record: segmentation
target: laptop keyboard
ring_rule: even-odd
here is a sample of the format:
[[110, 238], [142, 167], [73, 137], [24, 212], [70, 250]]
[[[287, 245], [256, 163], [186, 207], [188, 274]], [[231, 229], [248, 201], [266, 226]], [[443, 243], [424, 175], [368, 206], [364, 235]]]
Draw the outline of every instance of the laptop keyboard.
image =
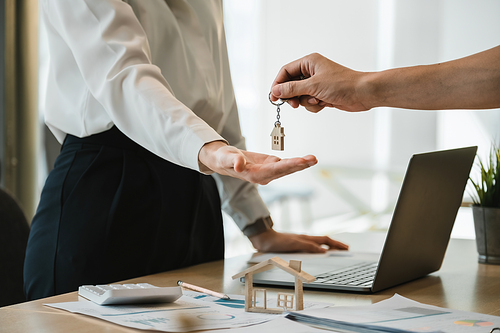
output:
[[343, 269], [325, 273], [317, 275], [314, 283], [326, 284], [339, 285], [351, 286], [370, 287], [373, 283], [378, 264], [377, 262], [371, 262], [367, 263], [362, 263], [347, 267]]

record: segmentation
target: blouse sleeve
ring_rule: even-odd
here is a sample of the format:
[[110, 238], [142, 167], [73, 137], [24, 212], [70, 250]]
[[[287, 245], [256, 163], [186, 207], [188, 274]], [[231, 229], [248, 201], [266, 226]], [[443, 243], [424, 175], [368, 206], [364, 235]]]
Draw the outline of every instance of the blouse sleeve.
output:
[[[227, 214], [229, 214], [238, 226], [248, 237], [255, 233], [249, 230], [256, 229], [251, 227], [258, 220], [270, 216], [270, 212], [258, 193], [256, 185], [239, 179], [214, 173], [212, 175], [215, 179], [220, 193], [222, 208]], [[228, 140], [231, 145], [243, 150], [245, 150], [245, 140], [241, 133], [236, 103], [234, 102], [225, 126], [222, 131], [222, 136]], [[258, 227], [258, 233], [263, 231], [272, 227], [272, 222]]]
[[152, 152], [169, 161], [199, 171], [198, 157], [199, 151], [205, 143], [224, 139], [213, 129], [176, 98], [159, 68], [151, 63], [150, 51], [146, 34], [130, 6], [121, 0], [44, 0], [40, 2], [50, 25], [58, 33], [70, 50], [85, 82], [92, 96], [101, 104], [112, 121], [125, 135]]

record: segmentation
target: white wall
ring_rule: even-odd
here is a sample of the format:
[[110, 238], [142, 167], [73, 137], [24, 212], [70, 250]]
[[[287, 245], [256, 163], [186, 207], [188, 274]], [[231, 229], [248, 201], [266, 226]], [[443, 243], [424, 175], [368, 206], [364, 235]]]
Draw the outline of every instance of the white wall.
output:
[[[270, 135], [277, 110], [267, 101], [270, 86], [281, 65], [313, 52], [318, 52], [335, 61], [357, 70], [372, 71], [388, 68], [440, 62], [468, 55], [500, 44], [500, 2], [488, 0], [358, 0], [352, 1], [330, 0], [225, 0], [226, 31], [236, 95], [239, 104], [243, 132], [247, 139], [247, 149], [287, 157], [316, 154], [320, 164], [310, 169], [273, 182], [267, 187], [288, 189], [313, 188], [315, 195], [312, 201], [313, 227], [329, 217], [352, 213], [355, 209], [319, 175], [322, 168], [333, 168], [339, 172], [338, 181], [374, 212], [391, 206], [397, 196], [401, 178], [391, 182], [385, 173], [375, 173], [375, 177], [362, 178], [363, 172], [352, 175], [337, 167], [346, 166], [353, 170], [391, 170], [402, 173], [411, 155], [417, 152], [468, 145], [479, 145], [481, 151], [487, 151], [492, 137], [499, 139], [500, 112], [494, 111], [452, 111], [438, 112], [379, 109], [362, 113], [350, 113], [329, 109], [313, 115], [302, 109], [293, 109], [286, 105], [282, 107], [281, 120], [286, 136], [284, 153], [270, 150]], [[300, 225], [291, 226], [280, 223], [280, 205], [271, 205], [277, 227], [300, 229]], [[356, 228], [355, 224], [349, 224], [343, 229]], [[335, 231], [334, 223], [326, 223]], [[300, 220], [300, 213], [291, 216]]]
[[[500, 44], [500, 1], [480, 0], [444, 0], [440, 33], [441, 41], [439, 48], [439, 62], [469, 55], [495, 46]], [[496, 110], [472, 111], [446, 111], [439, 114], [437, 123], [438, 148], [449, 148], [467, 145], [479, 145], [479, 156], [488, 156], [491, 141], [500, 142], [500, 112]]]

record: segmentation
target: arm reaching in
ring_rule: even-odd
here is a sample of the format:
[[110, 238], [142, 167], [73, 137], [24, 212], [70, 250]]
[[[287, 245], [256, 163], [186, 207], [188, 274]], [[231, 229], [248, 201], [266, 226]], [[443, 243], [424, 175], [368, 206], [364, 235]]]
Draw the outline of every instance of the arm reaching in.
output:
[[317, 160], [315, 156], [310, 155], [300, 158], [281, 159], [275, 156], [245, 151], [229, 145], [222, 141], [215, 141], [205, 144], [201, 149], [199, 154], [200, 170], [205, 171], [211, 170], [222, 175], [226, 175], [241, 179], [253, 183], [264, 185], [275, 179], [307, 168], [316, 164]]
[[[484, 109], [500, 107], [500, 45], [491, 49], [462, 58], [438, 64], [391, 69], [378, 72], [359, 72], [340, 65], [318, 54], [312, 54], [290, 63], [282, 67], [272, 85], [272, 101], [280, 98], [287, 99], [291, 107], [305, 106], [310, 112], [318, 112], [325, 107], [333, 107], [347, 111], [363, 111], [382, 106], [412, 109], [434, 110], [443, 109]], [[303, 80], [296, 79], [303, 76]]]

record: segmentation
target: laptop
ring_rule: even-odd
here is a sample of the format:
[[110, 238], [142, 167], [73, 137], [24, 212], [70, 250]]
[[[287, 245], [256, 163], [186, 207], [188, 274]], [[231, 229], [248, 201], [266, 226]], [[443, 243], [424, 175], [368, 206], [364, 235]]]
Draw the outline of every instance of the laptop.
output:
[[[464, 192], [477, 150], [476, 146], [456, 149], [416, 154], [410, 159], [381, 254], [357, 253], [346, 252], [346, 257], [340, 251], [338, 256], [323, 256], [308, 258], [302, 261], [302, 270], [316, 277], [316, 281], [304, 284], [304, 288], [372, 293], [404, 283], [424, 276], [440, 269], [458, 210], [461, 205]], [[253, 275], [254, 284], [282, 286], [294, 286], [294, 278], [282, 270], [274, 269]]]

